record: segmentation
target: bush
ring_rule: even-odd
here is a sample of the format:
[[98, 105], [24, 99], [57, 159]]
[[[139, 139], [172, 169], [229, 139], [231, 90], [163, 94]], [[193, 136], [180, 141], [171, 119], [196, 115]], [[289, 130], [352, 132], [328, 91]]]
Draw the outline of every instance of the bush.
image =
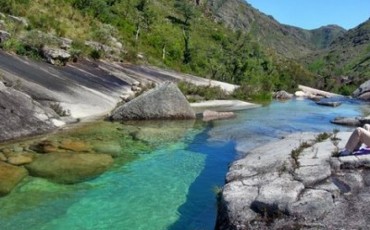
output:
[[90, 52], [90, 57], [94, 59], [95, 60], [99, 60], [101, 57], [102, 56], [101, 51], [94, 49]]
[[181, 90], [184, 95], [191, 95], [193, 96], [198, 95], [206, 100], [225, 99], [229, 97], [226, 94], [221, 88], [217, 86], [217, 87], [209, 85], [205, 86], [197, 86], [191, 83], [185, 82], [179, 82], [178, 85], [179, 89]]

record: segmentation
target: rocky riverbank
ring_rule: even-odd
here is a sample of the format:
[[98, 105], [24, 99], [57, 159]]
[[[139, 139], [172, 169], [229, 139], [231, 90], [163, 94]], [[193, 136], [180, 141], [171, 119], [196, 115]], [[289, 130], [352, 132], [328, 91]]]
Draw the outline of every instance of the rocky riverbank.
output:
[[226, 184], [221, 192], [217, 225], [217, 229], [310, 229], [357, 229], [365, 226], [369, 226], [370, 220], [367, 214], [369, 210], [367, 203], [370, 196], [369, 172], [368, 168], [370, 161], [370, 155], [341, 157], [332, 157], [345, 145], [350, 133], [343, 132], [328, 136], [323, 134], [307, 133], [293, 134], [281, 140], [264, 145], [250, 151], [238, 150], [248, 155], [232, 164], [226, 177]]

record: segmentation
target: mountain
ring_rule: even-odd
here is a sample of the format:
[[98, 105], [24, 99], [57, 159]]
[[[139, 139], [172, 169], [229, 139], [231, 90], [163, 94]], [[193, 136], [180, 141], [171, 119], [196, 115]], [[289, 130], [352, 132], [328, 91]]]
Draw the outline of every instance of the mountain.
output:
[[311, 54], [303, 60], [311, 71], [321, 75], [325, 78], [331, 79], [327, 84], [328, 89], [334, 88], [333, 82], [338, 81], [345, 81], [349, 86], [353, 85], [351, 90], [366, 80], [370, 79], [370, 19], [365, 22], [341, 35], [332, 42], [327, 49]]
[[310, 29], [311, 38], [310, 36], [311, 43], [313, 43], [317, 48], [322, 49], [328, 48], [334, 40], [341, 36], [345, 34], [346, 30], [343, 28], [339, 26], [335, 25], [326, 25], [328, 26], [323, 26], [317, 29], [311, 30]]
[[[349, 31], [335, 25], [324, 26], [313, 30], [307, 30], [279, 23], [274, 18], [259, 11], [243, 0], [99, 0], [89, 1], [85, 0], [43, 1], [24, 1], [4, 0], [0, 5], [1, 30], [10, 33], [3, 33], [8, 41], [1, 39], [0, 46], [5, 50], [37, 58], [45, 51], [39, 49], [45, 47], [57, 48], [62, 44], [63, 48], [67, 48], [74, 60], [87, 57], [95, 59], [104, 58], [168, 68], [213, 79], [241, 85], [243, 93], [248, 95], [277, 90], [294, 90], [297, 84], [306, 84], [314, 87], [321, 86], [325, 88], [328, 84], [317, 84], [318, 74], [326, 79], [332, 76], [345, 73], [364, 73], [368, 72], [367, 45], [367, 23]], [[20, 25], [11, 15], [24, 18], [25, 22]]]
[[209, 0], [208, 5], [218, 21], [221, 21], [234, 30], [241, 30], [254, 34], [263, 45], [274, 50], [279, 54], [285, 57], [292, 58], [296, 58], [305, 56], [317, 50], [327, 48], [333, 40], [345, 33], [345, 29], [334, 25], [324, 26], [314, 30], [307, 30], [287, 25], [284, 25], [275, 20], [272, 16], [267, 15], [254, 8], [249, 4], [242, 0], [230, 0], [226, 1], [222, 0]]

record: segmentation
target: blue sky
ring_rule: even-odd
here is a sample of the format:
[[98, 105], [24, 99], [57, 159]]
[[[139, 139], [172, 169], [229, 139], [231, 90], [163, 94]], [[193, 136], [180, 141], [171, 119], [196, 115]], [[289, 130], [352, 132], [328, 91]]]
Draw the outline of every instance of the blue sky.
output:
[[370, 0], [245, 0], [254, 7], [267, 14], [272, 16], [281, 23], [300, 27], [306, 29], [313, 29], [330, 24], [335, 24], [343, 27], [346, 29], [351, 29], [370, 18]]

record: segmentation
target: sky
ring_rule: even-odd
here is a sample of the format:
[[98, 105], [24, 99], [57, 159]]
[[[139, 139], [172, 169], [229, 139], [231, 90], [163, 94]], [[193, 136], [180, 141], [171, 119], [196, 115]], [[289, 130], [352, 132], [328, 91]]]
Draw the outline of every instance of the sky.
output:
[[325, 25], [334, 24], [338, 25], [346, 29], [350, 29], [355, 27], [370, 18], [370, 0], [245, 0], [255, 8], [268, 15], [272, 15], [275, 19], [281, 23], [295, 26], [307, 29], [315, 29]]

